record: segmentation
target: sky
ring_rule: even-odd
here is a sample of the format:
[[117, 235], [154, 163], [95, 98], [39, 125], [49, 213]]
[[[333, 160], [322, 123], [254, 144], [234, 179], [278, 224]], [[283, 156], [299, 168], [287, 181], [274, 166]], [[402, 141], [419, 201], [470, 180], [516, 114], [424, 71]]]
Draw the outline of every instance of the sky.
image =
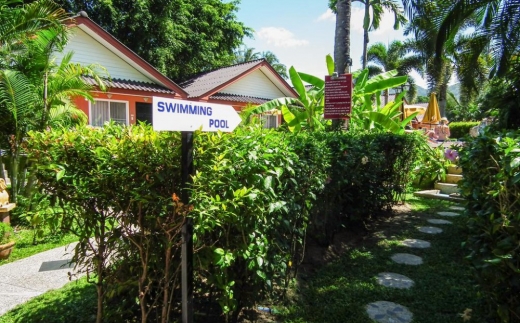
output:
[[[327, 72], [325, 60], [326, 54], [334, 54], [335, 16], [328, 8], [328, 0], [241, 0], [237, 14], [238, 20], [254, 30], [254, 38], [247, 38], [243, 41], [248, 48], [255, 48], [255, 52], [271, 51], [277, 56], [280, 62], [288, 67], [294, 66], [297, 71], [317, 76], [325, 76]], [[363, 27], [364, 5], [354, 1], [352, 5], [351, 26], [351, 56], [353, 60], [352, 70], [360, 69], [363, 46]], [[385, 13], [379, 29], [369, 33], [369, 45], [379, 42], [388, 44], [395, 40], [401, 40], [405, 39], [402, 28], [397, 31], [393, 29], [394, 22], [392, 13]], [[425, 81], [417, 74], [413, 73], [412, 75], [419, 86], [426, 87]]]

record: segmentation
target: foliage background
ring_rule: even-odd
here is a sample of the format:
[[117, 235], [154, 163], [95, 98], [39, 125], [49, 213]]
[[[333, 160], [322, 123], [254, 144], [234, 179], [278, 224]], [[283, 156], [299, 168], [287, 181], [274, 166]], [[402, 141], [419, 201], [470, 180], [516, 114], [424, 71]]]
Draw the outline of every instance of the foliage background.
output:
[[244, 36], [251, 36], [252, 30], [236, 19], [236, 13], [240, 1], [200, 0], [114, 0], [107, 1], [98, 0], [56, 0], [65, 10], [74, 14], [84, 10], [90, 18], [152, 65], [176, 82], [183, 81], [196, 74], [232, 64], [235, 57], [233, 50], [239, 47]]
[[466, 214], [468, 218], [468, 236], [465, 245], [479, 284], [483, 291], [483, 298], [488, 305], [488, 312], [490, 316], [501, 322], [518, 322], [520, 317], [520, 251], [518, 247], [520, 243], [520, 206], [518, 202], [520, 198], [520, 132], [516, 131], [496, 133], [491, 133], [488, 128], [484, 133], [468, 143], [462, 150], [460, 156], [460, 164], [464, 171], [464, 178], [459, 184], [463, 196], [467, 199]]

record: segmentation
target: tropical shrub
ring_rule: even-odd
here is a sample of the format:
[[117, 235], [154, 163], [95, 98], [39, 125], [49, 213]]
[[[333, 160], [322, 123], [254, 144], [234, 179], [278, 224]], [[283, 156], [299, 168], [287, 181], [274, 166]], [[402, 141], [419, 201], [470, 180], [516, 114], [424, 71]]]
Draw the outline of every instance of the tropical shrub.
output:
[[520, 131], [505, 132], [494, 134], [487, 130], [482, 134], [468, 143], [460, 152], [460, 164], [464, 171], [464, 178], [459, 184], [463, 197], [467, 200], [466, 214], [468, 218], [468, 237], [465, 245], [469, 253], [468, 257], [474, 268], [479, 285], [483, 291], [483, 296], [489, 306], [489, 313], [500, 322], [520, 322], [520, 206], [518, 202], [520, 198]]
[[331, 151], [331, 165], [328, 182], [323, 193], [319, 196], [312, 220], [313, 233], [318, 240], [324, 244], [330, 243], [335, 231], [342, 225], [361, 223], [379, 215], [396, 204], [404, 201], [407, 186], [411, 183], [411, 176], [417, 155], [418, 147], [424, 138], [410, 134], [401, 135], [386, 133], [370, 133], [364, 134], [342, 133], [321, 133], [320, 137]]
[[448, 167], [454, 164], [454, 162], [446, 157], [446, 148], [441, 145], [435, 148], [429, 146], [425, 140], [418, 146], [416, 163], [413, 175], [414, 177], [414, 186], [421, 188], [433, 188], [433, 183], [439, 181], [444, 181], [448, 172]]
[[302, 258], [302, 247], [310, 212], [318, 193], [322, 190], [329, 165], [326, 146], [309, 134], [302, 133], [296, 135], [263, 130], [258, 128], [238, 128], [233, 134], [209, 133], [199, 134], [195, 142], [196, 174], [193, 179], [192, 202], [194, 206], [193, 214], [196, 234], [195, 245], [199, 251], [195, 262], [202, 264], [197, 273], [208, 286], [200, 291], [211, 290], [225, 312], [230, 311], [230, 320], [235, 322], [242, 307], [249, 306], [266, 296], [275, 297], [287, 287], [288, 279]]
[[323, 144], [307, 134], [294, 135], [257, 128], [238, 129], [233, 134], [205, 133], [195, 135], [195, 151], [196, 173], [193, 179], [191, 206], [184, 206], [176, 195], [180, 190], [180, 137], [178, 133], [155, 132], [148, 126], [121, 127], [113, 124], [100, 128], [80, 127], [74, 130], [58, 129], [32, 134], [28, 144], [29, 158], [40, 161], [36, 174], [42, 190], [63, 207], [64, 213], [60, 215], [63, 228], [76, 234], [79, 240], [74, 259], [80, 268], [96, 274], [88, 277], [96, 284], [98, 296], [98, 320], [119, 321], [125, 317], [140, 317], [143, 322], [148, 319], [165, 321], [179, 313], [179, 301], [180, 227], [189, 211], [194, 220], [196, 298], [217, 301], [232, 320], [236, 321], [241, 308], [255, 303], [261, 296], [276, 295], [283, 291], [290, 275], [302, 257], [302, 245], [311, 208], [326, 179], [327, 159], [322, 154]]
[[[489, 85], [484, 93], [480, 96], [478, 104], [480, 108], [483, 112], [484, 116], [492, 115], [496, 119], [495, 123], [498, 129], [516, 129], [520, 128], [520, 111], [519, 107], [520, 97], [520, 61], [514, 60], [510, 68], [503, 77], [496, 77], [491, 80]], [[512, 57], [516, 57], [514, 54]]]
[[175, 253], [178, 249], [180, 227], [185, 217], [183, 211], [171, 196], [180, 189], [180, 139], [178, 133], [157, 133], [149, 127], [139, 126], [125, 128], [112, 124], [103, 128], [79, 127], [75, 129], [58, 129], [32, 134], [28, 144], [29, 157], [39, 161], [36, 175], [40, 184], [39, 189], [51, 196], [53, 200], [63, 206], [62, 229], [77, 235], [79, 240], [73, 260], [79, 268], [96, 275], [87, 277], [96, 285], [98, 297], [97, 323], [103, 319], [104, 301], [109, 292], [109, 282], [118, 279], [118, 290], [125, 286], [133, 286], [132, 300], [138, 299], [141, 319], [145, 321], [151, 310], [167, 312], [173, 294], [170, 289], [176, 280], [179, 255]]
[[180, 313], [180, 228], [189, 213], [194, 225], [194, 255], [195, 299], [203, 312], [213, 313], [214, 305], [220, 305], [219, 315], [224, 313], [230, 322], [236, 322], [241, 309], [255, 304], [259, 299], [281, 297], [303, 258], [305, 236], [310, 222], [313, 235], [328, 238], [339, 226], [363, 221], [403, 200], [414, 158], [417, 139], [414, 135], [381, 133], [361, 134], [324, 132], [314, 133], [306, 132], [292, 133], [253, 127], [240, 127], [232, 133], [194, 133], [194, 173], [189, 206], [180, 202], [180, 137], [178, 133], [157, 132], [145, 125], [126, 127], [111, 124], [102, 128], [80, 127], [72, 130], [56, 129], [31, 134], [28, 144], [29, 159], [38, 160], [37, 175], [40, 190], [50, 195], [41, 201], [42, 206], [60, 205], [61, 214], [46, 214], [44, 218], [55, 216], [63, 229], [77, 235], [79, 240], [74, 258], [80, 269], [96, 274], [87, 278], [95, 284], [98, 295], [98, 322], [102, 319], [108, 322], [140, 317], [142, 322], [153, 320], [164, 322], [175, 318]]
[[93, 97], [90, 92], [94, 87], [86, 83], [82, 77], [89, 76], [93, 77], [101, 91], [106, 89], [101, 77], [107, 76], [105, 70], [96, 64], [84, 66], [72, 62], [72, 52], [64, 53], [60, 63], [56, 64], [55, 53], [62, 52], [68, 40], [69, 28], [62, 22], [71, 16], [55, 3], [49, 0], [27, 1], [12, 1], [0, 0], [0, 45], [1, 49], [0, 54], [0, 149], [5, 150], [2, 162], [7, 165], [11, 181], [10, 195], [13, 202], [18, 202], [18, 196], [30, 197], [33, 192], [34, 178], [29, 169], [31, 165], [24, 156], [25, 141], [29, 130], [41, 131], [52, 126], [68, 126], [87, 122], [87, 117], [83, 112], [75, 107], [72, 98], [82, 97], [92, 101]]
[[12, 228], [9, 224], [2, 222], [0, 222], [0, 245], [5, 244], [11, 241], [12, 240], [12, 236], [11, 236], [13, 232]]
[[474, 127], [479, 125], [479, 122], [452, 122], [449, 124], [450, 132], [450, 137], [453, 138], [461, 139], [464, 137], [469, 135], [470, 129]]

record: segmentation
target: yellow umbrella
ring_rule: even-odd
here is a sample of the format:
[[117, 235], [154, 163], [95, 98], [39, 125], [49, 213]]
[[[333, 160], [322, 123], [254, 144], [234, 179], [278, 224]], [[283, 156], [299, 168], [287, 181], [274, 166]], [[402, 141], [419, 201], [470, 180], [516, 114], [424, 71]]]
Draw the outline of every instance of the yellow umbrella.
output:
[[439, 106], [436, 97], [436, 93], [432, 92], [430, 96], [430, 99], [422, 121], [422, 123], [435, 124], [439, 122], [441, 118]]

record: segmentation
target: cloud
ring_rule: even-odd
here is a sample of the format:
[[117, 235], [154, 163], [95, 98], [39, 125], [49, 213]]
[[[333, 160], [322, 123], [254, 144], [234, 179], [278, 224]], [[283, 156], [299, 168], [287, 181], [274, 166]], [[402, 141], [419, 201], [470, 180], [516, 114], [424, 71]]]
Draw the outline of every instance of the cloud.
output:
[[302, 39], [296, 39], [293, 33], [288, 30], [284, 28], [278, 27], [264, 27], [255, 33], [257, 37], [261, 40], [265, 41], [269, 44], [272, 44], [276, 47], [294, 47], [305, 46], [309, 44], [309, 41]]
[[332, 12], [332, 10], [331, 9], [327, 9], [327, 11], [318, 17], [316, 21], [328, 21], [335, 22], [336, 18], [336, 14]]

